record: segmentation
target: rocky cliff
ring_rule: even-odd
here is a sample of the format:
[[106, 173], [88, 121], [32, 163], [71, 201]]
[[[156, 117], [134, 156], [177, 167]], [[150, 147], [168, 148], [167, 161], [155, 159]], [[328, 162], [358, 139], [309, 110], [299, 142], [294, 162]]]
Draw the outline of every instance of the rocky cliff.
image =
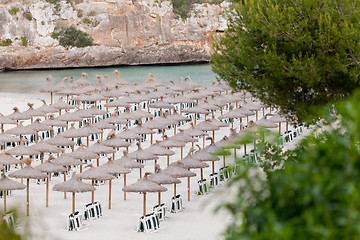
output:
[[[189, 17], [185, 20], [174, 14], [172, 5], [170, 1], [154, 0], [101, 0], [97, 1], [85, 0], [69, 0], [65, 1], [51, 0], [26, 0], [22, 1], [8, 0], [0, 0], [0, 42], [10, 38], [13, 43], [9, 46], [0, 46], [0, 69], [26, 69], [121, 65], [202, 62], [209, 60], [209, 41], [215, 32], [222, 32], [226, 27], [226, 21], [222, 13], [227, 8], [229, 3], [213, 4], [206, 3], [194, 5]], [[64, 29], [70, 26], [74, 26], [78, 29], [88, 33], [94, 39], [93, 46], [82, 48], [65, 48], [59, 45], [58, 40], [53, 38], [53, 33], [60, 29]]]

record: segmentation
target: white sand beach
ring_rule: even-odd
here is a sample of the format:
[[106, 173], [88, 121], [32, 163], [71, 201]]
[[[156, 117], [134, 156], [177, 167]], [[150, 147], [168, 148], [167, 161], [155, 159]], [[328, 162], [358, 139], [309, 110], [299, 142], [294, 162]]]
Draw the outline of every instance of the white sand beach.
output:
[[[54, 185], [63, 181], [63, 177], [52, 177], [50, 182], [49, 207], [45, 208], [45, 183], [38, 184], [36, 180], [30, 180], [30, 216], [26, 218], [26, 191], [13, 191], [11, 196], [7, 200], [7, 208], [15, 207], [22, 213], [20, 229], [24, 228], [29, 224], [29, 228], [34, 239], [57, 239], [61, 240], [70, 239], [152, 239], [164, 240], [169, 239], [193, 240], [204, 239], [210, 240], [223, 239], [222, 233], [231, 221], [231, 215], [222, 209], [215, 214], [215, 210], [223, 200], [229, 201], [229, 194], [224, 194], [224, 183], [204, 195], [197, 195], [198, 188], [199, 170], [195, 169], [197, 176], [191, 179], [191, 201], [187, 201], [187, 178], [179, 179], [183, 182], [177, 186], [177, 193], [181, 194], [184, 208], [182, 212], [176, 213], [167, 213], [167, 219], [160, 222], [160, 229], [152, 233], [137, 232], [137, 222], [142, 213], [143, 195], [136, 193], [127, 193], [127, 199], [124, 201], [123, 184], [123, 176], [112, 181], [112, 207], [108, 210], [108, 182], [96, 187], [95, 200], [102, 204], [103, 216], [95, 220], [83, 221], [84, 227], [79, 231], [67, 231], [67, 218], [71, 211], [72, 201], [70, 192], [65, 200], [63, 193], [50, 190]], [[12, 108], [16, 106], [22, 111], [26, 110], [28, 102], [34, 103], [34, 108], [40, 107], [43, 103], [35, 96], [26, 98], [18, 96], [0, 96], [0, 111], [4, 116], [13, 113]], [[76, 209], [82, 212], [83, 206], [91, 201], [91, 192], [76, 194]], [[148, 193], [147, 198], [147, 212], [151, 212], [153, 206], [157, 204], [157, 193]], [[162, 199], [169, 208], [173, 190], [173, 185], [164, 185], [169, 191], [162, 193]], [[127, 177], [127, 185], [136, 182], [139, 176], [139, 169], [134, 169]], [[215, 142], [230, 134], [230, 128], [223, 128], [216, 132]], [[154, 161], [147, 161], [142, 172], [153, 172], [154, 166]], [[180, 148], [172, 148], [177, 153], [170, 157], [171, 163], [180, 159]], [[166, 157], [162, 156], [158, 161], [162, 169], [166, 167]], [[219, 169], [223, 164], [222, 160], [215, 162], [215, 170]], [[209, 167], [204, 170], [205, 179], [211, 172], [211, 163]], [[192, 143], [188, 143], [184, 149], [184, 157], [188, 152]], [[225, 161], [230, 164], [235, 156], [227, 156]], [[151, 142], [147, 141], [141, 144], [143, 149], [149, 146]], [[135, 151], [138, 147], [133, 143], [128, 152]], [[122, 156], [122, 149], [116, 153], [116, 160]], [[154, 140], [161, 140], [161, 134], [155, 134]], [[237, 156], [243, 156], [243, 149], [238, 149]], [[107, 161], [107, 157], [102, 157], [100, 161], [101, 165]], [[32, 166], [40, 165], [40, 160], [34, 160]], [[234, 128], [239, 129], [239, 121], [235, 121]], [[172, 129], [165, 131], [170, 137], [173, 133]], [[180, 128], [186, 129], [190, 127], [189, 122]], [[79, 167], [73, 170], [79, 173]], [[198, 144], [202, 145], [201, 137]], [[255, 120], [252, 115], [249, 119]], [[85, 182], [91, 183], [91, 181], [83, 180]], [[46, 101], [50, 101], [48, 95]], [[0, 207], [4, 206], [1, 201]], [[220, 114], [218, 110], [216, 117]], [[207, 145], [211, 143], [207, 140]], [[198, 123], [204, 120], [200, 119]], [[11, 171], [15, 170], [13, 166]], [[66, 150], [71, 151], [71, 148]]]

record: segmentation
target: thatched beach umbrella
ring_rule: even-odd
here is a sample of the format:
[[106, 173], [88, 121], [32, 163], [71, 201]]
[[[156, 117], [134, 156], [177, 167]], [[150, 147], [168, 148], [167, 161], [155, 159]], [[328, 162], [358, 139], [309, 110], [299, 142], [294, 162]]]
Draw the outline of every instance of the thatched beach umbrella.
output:
[[[174, 140], [180, 142], [184, 142], [185, 144], [191, 142], [193, 146], [195, 142], [198, 142], [198, 139], [192, 137], [187, 134], [188, 133], [183, 131], [185, 130], [179, 130], [181, 131], [177, 134], [169, 138], [168, 140]], [[183, 157], [183, 147], [181, 147], [181, 160]]]
[[122, 85], [129, 85], [130, 83], [124, 80], [123, 80], [120, 78], [118, 70], [114, 70], [113, 73], [116, 77], [115, 82], [116, 84], [121, 86]]
[[123, 156], [119, 159], [115, 160], [115, 162], [121, 166], [121, 167], [131, 169], [137, 168], [139, 169], [140, 175], [139, 180], [141, 177], [141, 169], [145, 167], [144, 166], [142, 163], [138, 162], [134, 159], [127, 157], [128, 152], [127, 151], [123, 151]]
[[[215, 171], [215, 161], [219, 161], [220, 159], [216, 156], [213, 155], [209, 153], [204, 149], [201, 149], [197, 151], [191, 156], [194, 158], [198, 159], [200, 161], [211, 161], [212, 163], [212, 172], [214, 175]], [[202, 171], [201, 174], [202, 175]], [[200, 177], [202, 178], [202, 176]]]
[[131, 107], [130, 103], [129, 103], [127, 98], [120, 98], [118, 99], [117, 99], [111, 102], [105, 104], [103, 105], [107, 108], [112, 107], [118, 107], [116, 108], [120, 107], [129, 108]]
[[61, 115], [61, 111], [62, 109], [66, 110], [75, 109], [75, 106], [70, 105], [64, 102], [62, 96], [58, 101], [53, 104], [49, 105], [52, 107], [56, 109], [58, 109], [59, 113], [59, 115]]
[[[53, 84], [52, 77], [53, 76], [49, 75], [46, 77], [46, 81], [50, 82], [49, 83], [47, 86], [41, 89], [40, 88], [40, 92], [50, 93], [51, 99], [51, 104], [53, 101], [53, 93], [55, 93], [61, 90], [62, 89], [57, 86]], [[63, 80], [63, 83], [66, 79], [67, 80], [67, 78]]]
[[194, 100], [182, 95], [178, 95], [173, 98], [168, 98], [164, 99], [164, 101], [172, 104], [180, 104], [180, 114], [182, 114], [182, 110], [183, 108], [182, 104], [186, 103], [188, 104], [195, 103], [195, 101]]
[[65, 175], [66, 169], [66, 168], [60, 165], [54, 164], [50, 161], [54, 159], [51, 155], [50, 155], [48, 160], [43, 163], [35, 168], [36, 169], [46, 173], [47, 174], [46, 183], [46, 207], [48, 207], [49, 189], [49, 183], [50, 173], [64, 173]]
[[13, 108], [14, 112], [6, 116], [7, 117], [13, 120], [17, 120], [15, 121], [19, 122], [19, 120], [27, 120], [31, 118], [31, 116], [26, 115], [20, 112], [18, 108], [16, 107]]
[[[100, 168], [101, 170], [109, 174], [123, 174], [124, 176], [124, 188], [126, 185], [126, 174], [130, 173], [131, 171], [128, 169], [121, 166], [114, 160], [111, 159], [113, 158], [108, 158], [108, 162], [98, 167]], [[109, 209], [111, 209], [111, 180], [109, 180]], [[126, 200], [126, 194], [124, 191], [124, 200]]]
[[[0, 154], [0, 166], [1, 164], [4, 168], [6, 165], [10, 165], [21, 164], [21, 161], [12, 156], [6, 151], [2, 151]], [[2, 171], [5, 172], [5, 170]]]
[[263, 118], [259, 120], [254, 123], [258, 126], [260, 126], [266, 128], [278, 128], [278, 124], [274, 122], [269, 120], [270, 119]]
[[85, 183], [80, 180], [79, 180], [78, 176], [74, 173], [71, 179], [68, 181], [54, 185], [53, 190], [55, 191], [68, 192], [72, 192], [72, 198], [73, 196], [72, 205], [72, 213], [75, 213], [75, 193], [80, 193], [92, 191], [95, 191], [96, 189], [95, 187], [89, 184]]
[[[276, 114], [272, 116], [270, 117], [272, 118], [267, 119], [272, 122], [280, 124], [279, 125], [279, 135], [281, 135], [281, 124], [282, 122], [286, 122], [287, 124], [287, 119], [285, 117], [278, 115], [280, 114]], [[288, 130], [287, 128], [286, 131]]]
[[[143, 124], [143, 126], [152, 129], [161, 129], [163, 134], [164, 136], [165, 134], [165, 129], [169, 128], [167, 127], [176, 124], [177, 122], [175, 121], [162, 116], [154, 119]], [[152, 134], [151, 137], [151, 145], [153, 141], [152, 140]]]
[[[163, 142], [158, 143], [160, 147], [161, 146], [167, 148], [172, 148], [174, 147], [181, 148], [185, 147], [186, 143], [181, 141], [177, 141], [173, 139], [167, 138], [166, 134], [165, 136], [164, 135], [165, 139], [165, 140], [161, 141]], [[170, 160], [168, 156], [167, 162], [167, 166], [171, 165], [170, 164]]]
[[[182, 167], [182, 164], [178, 162], [173, 162], [175, 163], [170, 164], [167, 168], [163, 169], [162, 172], [168, 174], [173, 177], [178, 178], [188, 177], [192, 177], [196, 176], [196, 174]], [[174, 197], [176, 197], [176, 184], [174, 184]], [[189, 180], [188, 183], [189, 185]], [[189, 186], [188, 187], [189, 189]]]
[[[191, 121], [191, 119], [186, 117], [179, 114], [178, 114], [176, 110], [174, 110], [174, 112], [170, 115], [167, 116], [168, 119], [177, 123], [183, 122], [184, 121], [189, 122], [187, 121]], [[175, 124], [174, 127], [174, 136], [176, 133], [176, 128], [177, 124]]]
[[[128, 148], [130, 145], [130, 143], [120, 138], [116, 137], [114, 133], [113, 133], [109, 135], [106, 140], [102, 142], [103, 145], [107, 147], [111, 147], [115, 149], [118, 148], [124, 147]], [[115, 151], [113, 154], [113, 159], [115, 159]]]
[[[148, 177], [148, 179], [160, 185], [171, 184], [178, 184], [182, 182], [178, 179], [168, 174], [162, 172], [159, 166], [158, 165], [158, 169], [154, 174], [150, 174]], [[158, 204], [160, 207], [161, 203], [161, 192], [159, 192], [158, 195]]]
[[35, 104], [29, 103], [28, 102], [29, 109], [28, 109], [22, 113], [29, 116], [30, 116], [31, 122], [32, 124], [33, 122], [33, 117], [45, 117], [46, 113], [43, 112], [33, 108], [33, 105]]
[[75, 142], [72, 141], [59, 135], [56, 136], [45, 141], [48, 143], [52, 145], [65, 147], [66, 146], [71, 146], [75, 145]]
[[6, 207], [7, 191], [12, 190], [22, 190], [26, 188], [26, 187], [27, 186], [22, 183], [15, 181], [12, 180], [7, 177], [4, 172], [1, 174], [0, 183], [0, 191], [3, 191], [4, 205], [4, 212], [2, 213], [6, 214]]
[[29, 126], [27, 127], [36, 131], [36, 136], [35, 134], [36, 140], [36, 144], [38, 141], [38, 137], [39, 139], [38, 132], [43, 131], [49, 131], [49, 132], [53, 131], [53, 128], [47, 124], [42, 124], [44, 123], [40, 122], [40, 119], [35, 119], [37, 120], [33, 123], [29, 125], [26, 126]]
[[[77, 175], [79, 178], [80, 179], [85, 179], [92, 180], [92, 186], [94, 186], [95, 179], [97, 181], [103, 181], [115, 179], [113, 178], [115, 177], [103, 171], [97, 167], [93, 167], [91, 163], [89, 166], [88, 164], [89, 169]], [[92, 191], [92, 193], [91, 202], [94, 203], [94, 191]], [[111, 186], [110, 183], [109, 186]], [[111, 191], [110, 188], [109, 191]]]
[[[84, 148], [83, 145], [79, 145], [81, 146], [76, 150], [73, 152], [67, 154], [69, 157], [80, 160], [85, 160], [98, 159], [99, 157], [99, 155], [91, 151], [87, 148]], [[80, 172], [82, 172], [82, 167], [80, 164]]]
[[254, 101], [253, 102], [249, 102], [244, 104], [243, 106], [242, 104], [242, 107], [256, 112], [256, 121], [258, 121], [258, 111], [265, 106], [260, 102]]
[[43, 162], [44, 153], [60, 153], [60, 149], [57, 147], [46, 142], [46, 141], [42, 141], [38, 143], [30, 146], [29, 148], [31, 148], [39, 152], [41, 155], [40, 159], [42, 164]]
[[232, 119], [236, 118], [240, 118], [240, 126], [242, 122], [242, 118], [247, 116], [249, 116], [240, 111], [233, 110], [231, 105], [230, 108], [229, 112], [228, 112], [224, 114], [218, 118], [220, 120], [228, 118], [230, 118], [231, 122], [231, 128], [233, 128], [233, 124], [234, 120]]
[[48, 119], [42, 122], [41, 123], [45, 125], [47, 125], [53, 127], [63, 127], [67, 128], [68, 126], [68, 124], [64, 121], [60, 121], [62, 120], [55, 119], [53, 115], [50, 115]]
[[[161, 146], [158, 144], [154, 144], [147, 148], [147, 149], [149, 152], [157, 156], [167, 156], [167, 162], [169, 166], [170, 156], [171, 156], [175, 154], [176, 153], [168, 148]], [[156, 162], [158, 160], [155, 160], [155, 164]]]
[[6, 131], [5, 132], [5, 133], [10, 134], [17, 135], [19, 136], [20, 144], [22, 143], [22, 136], [25, 135], [31, 135], [36, 134], [36, 131], [30, 128], [29, 125], [25, 126], [22, 125], [22, 122], [20, 122], [19, 125]]
[[[139, 143], [137, 143], [138, 148], [137, 150], [133, 152], [128, 154], [127, 156], [130, 158], [135, 159], [140, 161], [153, 160], [157, 160], [158, 158], [157, 156], [153, 154], [147, 149], [142, 149]], [[155, 161], [154, 166], [156, 166], [156, 162]], [[155, 167], [154, 168], [155, 170]]]
[[[99, 155], [104, 154], [116, 153], [116, 150], [112, 148], [106, 146], [100, 143], [99, 139], [95, 144], [91, 145], [89, 148], [90, 151], [95, 153]], [[100, 165], [99, 160], [99, 156], [97, 159], [97, 166], [99, 166]]]
[[143, 214], [145, 217], [146, 213], [146, 194], [150, 192], [163, 192], [167, 191], [167, 188], [163, 187], [158, 184], [154, 182], [153, 182], [147, 178], [147, 175], [145, 175], [144, 178], [138, 180], [137, 182], [122, 188], [123, 191], [126, 192], [136, 192], [143, 193]]
[[[194, 127], [196, 129], [198, 129], [204, 131], [212, 131], [213, 133], [213, 139], [215, 139], [215, 131], [220, 129], [221, 128], [215, 125], [210, 123], [210, 121], [206, 120], [199, 124]], [[205, 146], [205, 139], [203, 136], [203, 149]]]
[[197, 114], [204, 114], [205, 116], [210, 113], [209, 111], [201, 107], [197, 106], [189, 108], [183, 110], [184, 113], [194, 113], [194, 123], [196, 126]]
[[48, 176], [46, 174], [38, 170], [31, 167], [31, 160], [32, 159], [28, 158], [23, 162], [25, 162], [27, 166], [23, 168], [9, 174], [9, 177], [20, 178], [26, 178], [27, 182], [27, 216], [29, 216], [29, 180], [32, 179], [44, 179]]
[[160, 101], [157, 101], [148, 105], [148, 108], [156, 108], [160, 109], [160, 116], [162, 116], [162, 114], [163, 110], [161, 109], [174, 109], [174, 106], [169, 103], [162, 100], [158, 100]]
[[39, 154], [40, 152], [37, 150], [26, 146], [22, 144], [9, 150], [7, 152], [12, 155], [17, 156], [21, 156], [21, 169], [23, 166], [23, 161], [22, 163], [23, 156], [28, 155], [28, 156], [35, 155]]
[[1, 133], [5, 132], [4, 131], [4, 124], [17, 124], [17, 121], [5, 116], [4, 115], [0, 113], [0, 119], [1, 129]]

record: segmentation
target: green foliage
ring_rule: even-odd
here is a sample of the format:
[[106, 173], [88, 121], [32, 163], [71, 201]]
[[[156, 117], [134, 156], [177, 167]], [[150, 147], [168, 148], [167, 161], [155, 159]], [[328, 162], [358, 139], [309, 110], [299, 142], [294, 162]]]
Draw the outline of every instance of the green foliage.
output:
[[[230, 184], [237, 187], [238, 191], [235, 196], [235, 201], [223, 205], [233, 216], [233, 222], [227, 229], [225, 233], [226, 239], [258, 240], [271, 239], [283, 240], [296, 239], [315, 239], [319, 240], [332, 239], [357, 239], [360, 233], [360, 181], [360, 153], [359, 149], [360, 135], [360, 90], [357, 90], [352, 97], [334, 106], [328, 107], [322, 114], [323, 119], [322, 124], [316, 131], [305, 137], [295, 149], [284, 153], [278, 152], [274, 154], [275, 162], [280, 159], [283, 167], [279, 170], [269, 169], [265, 172], [258, 167], [252, 166], [241, 169], [236, 177], [231, 180]], [[270, 145], [263, 144], [260, 152], [268, 150]], [[272, 161], [271, 154], [267, 160]]]
[[91, 11], [86, 15], [89, 16], [95, 16], [96, 14], [96, 12], [95, 11]]
[[82, 22], [86, 24], [90, 24], [93, 22], [87, 17], [85, 17]]
[[9, 13], [12, 15], [16, 15], [19, 10], [20, 9], [16, 7], [12, 7], [9, 9]]
[[58, 13], [59, 13], [61, 9], [61, 5], [58, 3], [57, 3], [54, 8], [55, 12]]
[[9, 46], [13, 43], [11, 39], [8, 38], [6, 39], [1, 42], [0, 41], [0, 46]]
[[93, 44], [93, 40], [89, 34], [80, 30], [78, 30], [73, 26], [71, 26], [62, 34], [59, 37], [59, 44], [65, 47], [81, 47], [92, 46]]
[[193, 7], [194, 0], [171, 0], [171, 1], [173, 5], [173, 12], [177, 15], [181, 17], [182, 19], [186, 19], [190, 16], [190, 12]]
[[22, 37], [21, 38], [22, 45], [26, 47], [28, 45], [28, 41], [27, 37], [24, 36]]
[[360, 33], [360, 3], [349, 0], [338, 1], [328, 0], [246, 0], [234, 0], [233, 8], [228, 12], [229, 17], [228, 28], [222, 36], [217, 39], [213, 45], [211, 60], [213, 64], [213, 71], [217, 73], [220, 78], [229, 82], [231, 86], [240, 89], [245, 89], [256, 95], [267, 104], [280, 106], [281, 110], [290, 115], [296, 115], [301, 123], [309, 116], [313, 118], [315, 114], [312, 107], [335, 101], [350, 93], [359, 86], [359, 67], [360, 47], [358, 43], [358, 37]]
[[58, 39], [59, 36], [59, 32], [55, 32], [55, 31], [51, 33], [51, 38], [56, 39]]
[[77, 13], [77, 17], [81, 18], [83, 15], [83, 11], [80, 9], [76, 11], [79, 11]]
[[0, 225], [0, 239], [9, 240], [22, 240], [27, 239], [29, 233], [25, 232], [24, 234], [20, 234], [16, 231], [15, 227], [17, 225], [18, 219], [19, 218], [17, 212], [13, 210], [10, 211], [6, 213], [9, 214], [11, 214], [13, 217], [14, 222], [15, 226], [12, 225], [8, 225], [3, 219], [3, 212], [0, 212], [0, 220], [1, 218]]
[[46, 0], [46, 2], [53, 4], [59, 4], [57, 3], [61, 1], [58, 0]]
[[24, 12], [23, 14], [24, 18], [29, 20], [30, 21], [33, 19], [32, 14], [29, 12]]

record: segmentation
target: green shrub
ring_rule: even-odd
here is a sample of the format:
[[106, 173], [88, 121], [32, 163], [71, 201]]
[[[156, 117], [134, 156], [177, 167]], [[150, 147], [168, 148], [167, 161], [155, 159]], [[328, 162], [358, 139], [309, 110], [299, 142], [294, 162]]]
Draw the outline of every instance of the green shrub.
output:
[[89, 16], [95, 16], [96, 14], [96, 12], [95, 11], [91, 11], [86, 15]]
[[90, 24], [93, 22], [87, 17], [86, 17], [81, 21], [86, 24]]
[[7, 39], [2, 41], [1, 43], [0, 41], [0, 46], [10, 46], [12, 44], [12, 40], [8, 38]]
[[51, 37], [51, 38], [56, 39], [58, 39], [59, 35], [59, 32], [52, 32]]
[[93, 20], [91, 25], [94, 27], [98, 26], [100, 23], [98, 20], [94, 20], [94, 22]]
[[15, 7], [11, 7], [13, 8], [9, 9], [9, 13], [12, 15], [16, 15], [19, 10], [19, 8]]
[[61, 9], [61, 5], [57, 3], [54, 8], [56, 13], [59, 13]]
[[24, 12], [23, 14], [24, 18], [29, 20], [30, 21], [33, 19], [32, 14], [29, 12]]
[[92, 46], [93, 44], [93, 40], [91, 36], [87, 33], [80, 30], [78, 30], [73, 26], [71, 26], [60, 36], [59, 41], [60, 45], [64, 46], [65, 47], [81, 47]]
[[190, 17], [190, 12], [193, 7], [194, 0], [172, 0], [171, 1], [173, 5], [173, 11], [175, 15], [179, 16], [183, 19], [188, 19], [186, 18]]
[[22, 45], [26, 47], [28, 45], [28, 41], [27, 37], [23, 36], [22, 38], [21, 36]]
[[56, 0], [46, 0], [46, 2], [53, 4], [56, 4], [60, 1]]
[[83, 11], [80, 9], [79, 8], [77, 15], [77, 17], [81, 18], [83, 15]]

